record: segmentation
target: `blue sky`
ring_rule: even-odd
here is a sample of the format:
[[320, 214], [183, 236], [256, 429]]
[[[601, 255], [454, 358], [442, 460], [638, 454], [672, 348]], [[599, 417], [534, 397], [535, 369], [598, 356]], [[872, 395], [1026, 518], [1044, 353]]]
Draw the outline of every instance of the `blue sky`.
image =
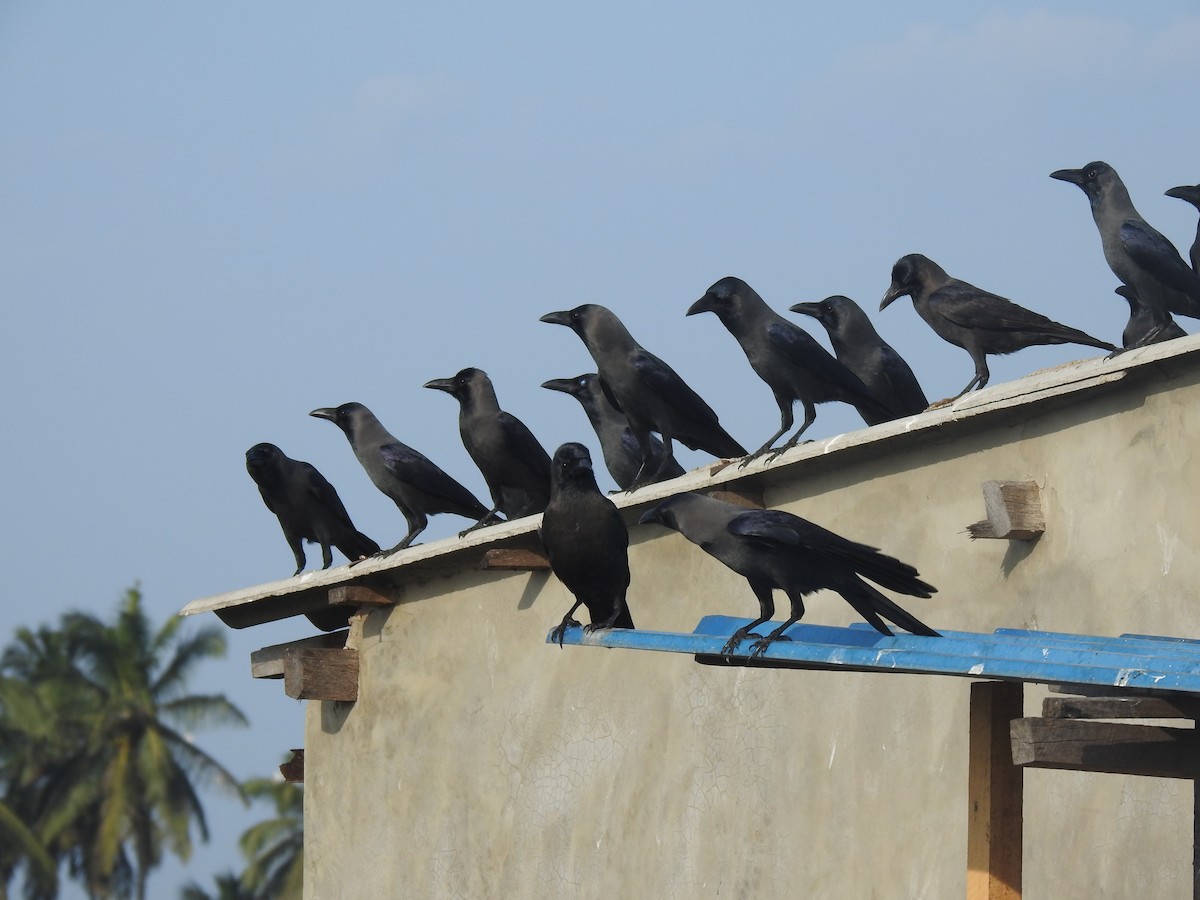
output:
[[[161, 619], [193, 599], [289, 575], [292, 556], [243, 468], [244, 449], [264, 440], [316, 465], [335, 485], [360, 528], [388, 546], [405, 531], [399, 512], [369, 484], [338, 430], [306, 412], [355, 399], [372, 407], [389, 428], [483, 496], [485, 487], [459, 442], [454, 401], [420, 385], [473, 364], [491, 373], [503, 406], [526, 421], [549, 449], [570, 438], [595, 442], [576, 404], [537, 385], [590, 370], [590, 358], [571, 333], [536, 322], [541, 313], [592, 301], [613, 307], [643, 344], [670, 362], [715, 408], [736, 438], [755, 447], [778, 425], [773, 400], [715, 317], [682, 315], [710, 283], [727, 274], [742, 276], [778, 309], [841, 292], [863, 303], [886, 339], [908, 358], [931, 398], [955, 394], [972, 375], [968, 355], [934, 337], [905, 300], [876, 313], [895, 259], [922, 251], [953, 274], [1116, 343], [1125, 319], [1082, 193], [1047, 174], [1102, 158], [1120, 171], [1141, 213], [1185, 251], [1195, 235], [1196, 211], [1162, 191], [1200, 178], [1196, 88], [1200, 71], [1200, 8], [1193, 2], [845, 4], [508, 4], [483, 10], [446, 3], [415, 10], [396, 3], [0, 4], [0, 290], [6, 312], [0, 366], [8, 407], [0, 454], [8, 537], [0, 546], [6, 595], [0, 603], [0, 637], [79, 607], [110, 613], [124, 588], [140, 579], [151, 611]], [[230, 633], [230, 659], [199, 674], [196, 689], [227, 692], [253, 719], [251, 732], [205, 732], [201, 744], [246, 778], [271, 771], [287, 747], [302, 745], [302, 706], [248, 675], [249, 650], [310, 633], [295, 621]], [[186, 870], [168, 866], [151, 880], [156, 896], [173, 895], [176, 882], [240, 864], [235, 836], [256, 817], [212, 796], [213, 840]], [[993, 362], [993, 384], [1093, 352], [1086, 348], [1035, 348]], [[862, 427], [852, 410], [821, 407], [813, 437]], [[464, 522], [440, 516], [425, 536], [446, 537]]]

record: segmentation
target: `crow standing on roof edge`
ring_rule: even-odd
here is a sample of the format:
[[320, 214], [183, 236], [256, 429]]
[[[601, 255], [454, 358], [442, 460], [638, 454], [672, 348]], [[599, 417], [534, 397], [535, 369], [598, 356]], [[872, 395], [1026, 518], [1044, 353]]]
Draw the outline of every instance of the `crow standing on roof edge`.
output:
[[975, 376], [956, 397], [985, 386], [990, 378], [986, 355], [1011, 353], [1030, 346], [1046, 344], [1077, 343], [1111, 351], [1116, 349], [1113, 345], [1020, 306], [1004, 298], [948, 275], [940, 266], [921, 254], [909, 254], [898, 260], [892, 270], [892, 281], [880, 304], [881, 311], [900, 296], [910, 295], [918, 315], [943, 339], [966, 350], [975, 364]]
[[[615, 314], [605, 307], [594, 304], [584, 304], [573, 309], [553, 312], [540, 317], [540, 321], [566, 326], [579, 336], [596, 363], [601, 382], [610, 400], [626, 417], [640, 447], [642, 464], [630, 490], [659, 480], [669, 464], [675, 440], [721, 458], [746, 456], [746, 450], [721, 427], [716, 413], [683, 380], [670, 366], [638, 344]], [[655, 460], [650, 438], [651, 432], [660, 433], [666, 452], [659, 461]]]
[[[625, 490], [632, 485], [642, 464], [641, 450], [625, 416], [610, 402], [596, 373], [585, 373], [572, 378], [552, 379], [542, 383], [541, 387], [570, 395], [580, 403], [598, 438], [606, 468], [620, 489]], [[678, 477], [685, 473], [683, 468], [673, 457], [663, 465], [662, 456], [664, 449], [661, 441], [652, 434], [650, 438], [653, 465], [660, 481]]]
[[780, 453], [796, 444], [815, 420], [817, 403], [840, 401], [854, 405], [868, 425], [893, 419], [898, 416], [875, 397], [862, 382], [803, 329], [774, 312], [754, 289], [740, 278], [729, 276], [716, 281], [687, 311], [686, 316], [712, 311], [739, 343], [753, 370], [770, 388], [780, 412], [780, 428], [741, 465], [771, 450], [774, 443], [794, 425], [793, 405], [799, 400], [804, 410], [804, 419], [800, 427], [776, 453]]
[[308, 415], [333, 421], [345, 434], [356, 457], [376, 487], [395, 503], [406, 519], [408, 531], [402, 540], [388, 552], [404, 549], [427, 527], [429, 514], [452, 513], [478, 521], [489, 512], [473, 494], [422, 454], [393, 437], [368, 408], [352, 401], [333, 408], [318, 408]]
[[277, 518], [296, 562], [295, 576], [301, 573], [306, 563], [303, 541], [318, 543], [322, 551], [323, 569], [329, 568], [332, 563], [331, 546], [335, 546], [352, 562], [379, 553], [381, 549], [376, 542], [355, 528], [337, 492], [315, 467], [308, 463], [288, 457], [273, 443], [258, 443], [245, 453], [247, 471], [257, 485], [265, 505]]
[[462, 535], [495, 521], [496, 512], [501, 512], [509, 520], [539, 513], [545, 508], [550, 496], [550, 457], [525, 424], [516, 417], [500, 408], [492, 382], [485, 372], [476, 368], [464, 368], [453, 377], [430, 380], [423, 387], [446, 392], [459, 401], [459, 430], [464, 446], [484, 477], [493, 501], [493, 508]]

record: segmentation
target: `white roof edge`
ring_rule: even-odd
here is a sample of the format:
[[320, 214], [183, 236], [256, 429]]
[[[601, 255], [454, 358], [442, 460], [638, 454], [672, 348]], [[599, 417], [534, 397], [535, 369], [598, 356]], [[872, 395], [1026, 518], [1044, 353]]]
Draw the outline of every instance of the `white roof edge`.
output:
[[[736, 465], [707, 464], [670, 481], [651, 485], [636, 492], [613, 495], [617, 507], [641, 506], [683, 492], [720, 488], [754, 475], [759, 480], [805, 461], [889, 441], [899, 436], [932, 431], [947, 425], [1022, 407], [1036, 405], [1059, 396], [1083, 392], [1124, 380], [1130, 372], [1166, 361], [1181, 361], [1200, 352], [1200, 333], [1129, 351], [1111, 359], [1104, 357], [1090, 358], [1039, 371], [971, 393], [911, 417], [798, 445], [774, 459], [764, 455], [740, 470]], [[395, 571], [474, 548], [483, 549], [508, 539], [535, 533], [542, 518], [538, 515], [484, 528], [462, 537], [449, 537], [412, 547], [393, 555], [301, 574], [302, 575], [194, 600], [179, 612], [183, 616], [214, 612], [266, 600], [283, 600], [290, 595], [357, 582], [366, 576]]]

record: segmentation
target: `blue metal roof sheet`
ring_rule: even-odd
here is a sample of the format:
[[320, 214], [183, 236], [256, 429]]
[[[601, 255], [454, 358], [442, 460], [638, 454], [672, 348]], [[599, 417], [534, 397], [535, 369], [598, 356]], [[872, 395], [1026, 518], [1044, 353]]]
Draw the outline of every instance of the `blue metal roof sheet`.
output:
[[[836, 669], [850, 671], [885, 671], [1028, 682], [1179, 691], [1200, 694], [1200, 641], [1165, 636], [1131, 635], [1108, 637], [1030, 630], [998, 629], [992, 633], [943, 631], [941, 637], [927, 637], [898, 632], [890, 638], [861, 623], [846, 628], [798, 623], [785, 632], [790, 640], [773, 642], [758, 660], [747, 659], [753, 642], [745, 640], [737, 652], [725, 658], [719, 654], [729, 635], [753, 620], [723, 616], [706, 616], [691, 634], [617, 629], [585, 634], [581, 628], [568, 628], [563, 644], [686, 653], [703, 663], [778, 668]], [[755, 631], [764, 634], [778, 625], [767, 622]]]

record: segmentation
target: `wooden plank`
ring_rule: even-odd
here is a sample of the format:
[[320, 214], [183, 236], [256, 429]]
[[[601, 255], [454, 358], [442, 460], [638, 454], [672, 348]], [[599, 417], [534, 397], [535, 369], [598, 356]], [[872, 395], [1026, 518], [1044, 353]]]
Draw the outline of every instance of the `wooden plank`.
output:
[[1010, 748], [1010, 723], [1023, 715], [1023, 688], [1021, 684], [994, 682], [976, 682], [971, 685], [969, 730], [967, 900], [1019, 900], [1022, 892], [1023, 793], [1023, 771], [1013, 764]]
[[275, 679], [284, 679], [284, 655], [289, 648], [310, 647], [332, 649], [339, 649], [345, 646], [348, 635], [348, 628], [337, 632], [322, 634], [290, 642], [273, 645], [252, 651], [250, 657], [252, 678]]
[[287, 696], [299, 699], [333, 700], [352, 702], [358, 699], [358, 651], [350, 649], [290, 648], [284, 652], [284, 688]]
[[285, 781], [289, 783], [304, 783], [304, 748], [290, 750], [293, 756], [289, 760], [279, 766], [279, 770]]
[[480, 565], [480, 569], [491, 570], [541, 571], [550, 569], [550, 563], [544, 554], [524, 549], [497, 549], [487, 550], [484, 554]]
[[1146, 725], [1037, 718], [1023, 718], [1012, 722], [1012, 744], [1013, 762], [1017, 765], [1041, 768], [1157, 777], [1193, 779], [1200, 775], [1200, 732], [1195, 730]]
[[972, 539], [987, 538], [1022, 540], [1032, 540], [1045, 532], [1045, 519], [1041, 504], [1040, 489], [1035, 481], [988, 481], [983, 483], [982, 488], [985, 504], [985, 520], [968, 526], [968, 531]]
[[738, 485], [733, 485], [705, 492], [707, 496], [728, 503], [753, 509], [761, 509], [766, 508], [762, 492], [754, 490]]
[[328, 595], [329, 604], [337, 606], [371, 606], [378, 607], [395, 605], [395, 601], [391, 596], [364, 585], [343, 585], [330, 588]]
[[1140, 697], [1121, 697], [1112, 695], [1092, 697], [1048, 697], [1044, 699], [1042, 713], [1044, 718], [1075, 719], [1119, 719], [1124, 718], [1157, 719], [1177, 718], [1194, 719], [1200, 717], [1200, 701], [1184, 698]]

